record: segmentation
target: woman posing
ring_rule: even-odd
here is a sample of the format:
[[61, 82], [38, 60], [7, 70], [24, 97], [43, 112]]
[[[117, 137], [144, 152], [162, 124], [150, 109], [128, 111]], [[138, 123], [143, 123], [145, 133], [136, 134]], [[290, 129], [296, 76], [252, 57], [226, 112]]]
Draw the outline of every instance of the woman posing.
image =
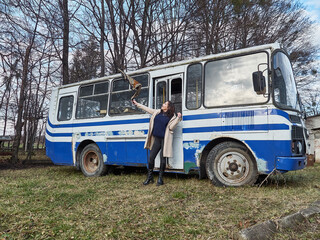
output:
[[144, 148], [150, 149], [150, 155], [148, 161], [148, 173], [146, 181], [142, 184], [147, 185], [154, 182], [153, 175], [153, 171], [155, 159], [160, 150], [160, 168], [159, 177], [157, 182], [157, 186], [163, 185], [163, 175], [166, 165], [166, 158], [172, 157], [173, 153], [172, 145], [173, 139], [173, 131], [176, 126], [182, 119], [181, 113], [175, 114], [175, 109], [173, 103], [169, 101], [165, 102], [160, 109], [152, 109], [136, 102], [135, 100], [131, 101], [139, 108], [146, 112], [152, 114], [150, 121], [149, 128]]

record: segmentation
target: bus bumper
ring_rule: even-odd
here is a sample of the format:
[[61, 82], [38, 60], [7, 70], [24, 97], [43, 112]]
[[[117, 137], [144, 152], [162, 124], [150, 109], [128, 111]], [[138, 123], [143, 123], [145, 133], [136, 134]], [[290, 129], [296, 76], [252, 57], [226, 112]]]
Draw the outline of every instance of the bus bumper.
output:
[[277, 157], [276, 164], [276, 168], [277, 170], [288, 171], [297, 170], [305, 168], [306, 164], [307, 164], [306, 157]]

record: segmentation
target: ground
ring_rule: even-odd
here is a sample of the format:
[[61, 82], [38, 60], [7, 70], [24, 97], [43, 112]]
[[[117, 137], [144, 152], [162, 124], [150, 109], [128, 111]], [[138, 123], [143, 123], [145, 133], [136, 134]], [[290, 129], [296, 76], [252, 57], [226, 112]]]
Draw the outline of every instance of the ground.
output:
[[[40, 161], [12, 167], [1, 162], [0, 167], [0, 239], [137, 239], [232, 239], [240, 230], [269, 219], [277, 219], [305, 208], [311, 203], [319, 199], [320, 194], [320, 164], [302, 170], [281, 175], [272, 176], [261, 186], [233, 188], [223, 188], [213, 186], [208, 179], [199, 180], [196, 175], [189, 176], [174, 174], [164, 174], [165, 185], [158, 187], [154, 184], [146, 186], [141, 185], [146, 176], [146, 169], [134, 168], [118, 169], [103, 177], [87, 178], [73, 167], [57, 166]], [[295, 229], [277, 234], [274, 239], [320, 239], [319, 215]]]

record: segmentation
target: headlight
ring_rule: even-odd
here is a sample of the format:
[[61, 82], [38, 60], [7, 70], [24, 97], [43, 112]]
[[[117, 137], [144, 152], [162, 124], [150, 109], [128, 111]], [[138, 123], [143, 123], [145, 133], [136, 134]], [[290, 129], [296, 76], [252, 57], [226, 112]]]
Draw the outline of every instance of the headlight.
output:
[[299, 155], [301, 152], [302, 154], [303, 147], [301, 141], [299, 141], [297, 143], [297, 147]]

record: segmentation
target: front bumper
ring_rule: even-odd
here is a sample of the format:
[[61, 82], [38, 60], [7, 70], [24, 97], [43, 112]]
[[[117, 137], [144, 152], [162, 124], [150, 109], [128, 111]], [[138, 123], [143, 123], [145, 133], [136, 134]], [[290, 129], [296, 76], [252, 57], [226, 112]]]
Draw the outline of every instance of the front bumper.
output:
[[290, 171], [297, 170], [305, 168], [305, 167], [307, 163], [307, 158], [305, 157], [277, 157], [276, 162], [276, 168], [277, 170], [286, 171]]

